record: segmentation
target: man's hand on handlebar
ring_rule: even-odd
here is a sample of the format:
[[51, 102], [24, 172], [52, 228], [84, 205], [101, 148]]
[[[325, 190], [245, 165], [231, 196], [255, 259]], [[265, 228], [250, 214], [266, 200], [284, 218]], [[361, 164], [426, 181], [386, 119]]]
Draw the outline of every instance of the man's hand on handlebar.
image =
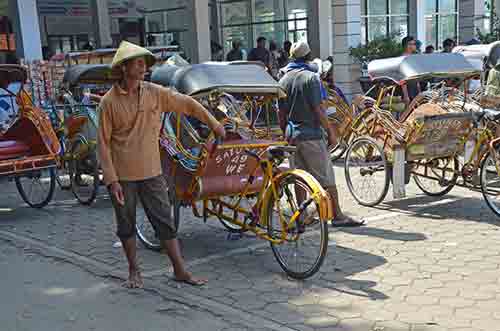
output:
[[219, 123], [213, 130], [216, 136], [216, 137], [224, 139], [226, 136], [226, 134], [225, 129], [223, 125]]

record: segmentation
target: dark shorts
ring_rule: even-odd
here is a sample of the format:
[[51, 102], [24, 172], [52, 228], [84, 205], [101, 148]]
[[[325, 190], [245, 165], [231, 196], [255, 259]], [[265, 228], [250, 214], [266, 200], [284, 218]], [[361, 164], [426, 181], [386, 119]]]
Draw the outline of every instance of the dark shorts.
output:
[[125, 204], [121, 205], [117, 202], [114, 196], [110, 193], [112, 204], [114, 208], [117, 225], [117, 236], [121, 239], [127, 240], [136, 234], [136, 207], [139, 200], [144, 208], [145, 213], [158, 235], [160, 240], [170, 240], [176, 238], [177, 230], [171, 213], [170, 202], [168, 196], [168, 188], [164, 176], [159, 176], [139, 181], [120, 181], [125, 199]]

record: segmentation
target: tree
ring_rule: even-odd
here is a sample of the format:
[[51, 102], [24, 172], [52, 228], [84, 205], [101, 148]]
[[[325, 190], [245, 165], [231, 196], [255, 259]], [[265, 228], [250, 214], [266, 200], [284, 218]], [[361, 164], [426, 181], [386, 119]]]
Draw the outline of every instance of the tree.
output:
[[395, 33], [387, 37], [382, 37], [374, 39], [365, 45], [360, 45], [357, 47], [350, 49], [350, 55], [360, 63], [369, 62], [373, 60], [378, 59], [394, 57], [400, 56], [403, 52], [403, 48], [399, 39], [399, 34]]
[[489, 32], [484, 33], [478, 28], [476, 31], [478, 39], [484, 44], [488, 44], [500, 40], [500, 19], [496, 13], [494, 1], [487, 1], [485, 5], [487, 10], [490, 12], [490, 27], [491, 27]]

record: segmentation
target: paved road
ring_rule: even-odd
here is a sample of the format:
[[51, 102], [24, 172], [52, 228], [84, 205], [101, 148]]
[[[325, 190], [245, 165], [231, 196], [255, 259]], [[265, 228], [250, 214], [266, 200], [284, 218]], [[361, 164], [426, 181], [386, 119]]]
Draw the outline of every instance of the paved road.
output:
[[[231, 329], [254, 330], [353, 330], [404, 331], [429, 330], [500, 330], [500, 236], [498, 219], [488, 210], [479, 193], [457, 188], [443, 198], [431, 198], [420, 194], [413, 183], [408, 188], [408, 198], [401, 200], [392, 200], [392, 194], [377, 208], [359, 207], [346, 190], [342, 168], [336, 168], [343, 208], [349, 213], [367, 220], [368, 226], [357, 229], [331, 230], [328, 256], [320, 272], [312, 279], [302, 282], [287, 279], [280, 270], [267, 243], [248, 236], [238, 240], [227, 240], [227, 234], [215, 220], [206, 224], [193, 218], [189, 210], [183, 210], [181, 238], [186, 258], [193, 272], [210, 278], [210, 284], [202, 289], [180, 286], [170, 280], [170, 268], [165, 257], [139, 247], [147, 288], [168, 298], [175, 298], [198, 312], [214, 316]], [[103, 196], [90, 208], [78, 205], [67, 192], [58, 192], [56, 201], [43, 210], [32, 210], [23, 205], [12, 184], [4, 184], [0, 206], [0, 237], [38, 250], [96, 274], [117, 277], [125, 277], [126, 263], [119, 248], [115, 248], [113, 217], [109, 201]], [[153, 323], [147, 330], [155, 330]], [[213, 330], [224, 326], [215, 325]]]

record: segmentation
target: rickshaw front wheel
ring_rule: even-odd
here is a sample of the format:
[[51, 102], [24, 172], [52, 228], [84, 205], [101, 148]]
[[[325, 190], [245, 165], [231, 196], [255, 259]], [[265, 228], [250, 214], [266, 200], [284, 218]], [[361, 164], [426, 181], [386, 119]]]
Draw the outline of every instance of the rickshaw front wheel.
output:
[[46, 169], [33, 171], [23, 175], [15, 177], [16, 186], [23, 200], [32, 208], [43, 208], [52, 200], [54, 193], [56, 182], [56, 172], [55, 167]]
[[85, 141], [81, 138], [77, 138], [72, 145], [71, 152], [71, 158], [69, 164], [69, 171], [70, 175], [71, 189], [74, 195], [79, 202], [84, 205], [88, 205], [92, 204], [96, 197], [100, 183], [99, 167], [95, 150]]
[[[459, 162], [454, 156], [449, 158], [438, 158], [430, 160], [421, 160], [420, 162], [416, 162], [417, 166], [413, 173], [413, 177], [416, 184], [422, 192], [429, 196], [442, 196], [450, 192], [457, 183], [459, 171]], [[427, 176], [425, 177], [419, 175], [419, 174]]]
[[[267, 228], [268, 236], [274, 239], [270, 243], [273, 253], [278, 263], [288, 276], [297, 279], [306, 279], [318, 272], [323, 263], [326, 256], [328, 245], [328, 229], [327, 222], [320, 220], [320, 207], [312, 197], [314, 190], [298, 175], [291, 173], [281, 178], [277, 184], [278, 200], [272, 193], [268, 194], [269, 200], [267, 204]], [[296, 222], [290, 224], [291, 216], [302, 206], [302, 211]]]
[[353, 141], [348, 150], [345, 159], [345, 176], [349, 190], [358, 203], [365, 206], [374, 206], [383, 201], [389, 189], [390, 175], [389, 169], [385, 154], [382, 148], [373, 138], [367, 137], [362, 137]]
[[492, 153], [488, 153], [484, 159], [481, 166], [480, 174], [480, 178], [481, 190], [484, 198], [488, 206], [496, 215], [496, 216], [500, 217], [500, 176], [497, 170], [496, 163], [497, 162], [496, 158]]

